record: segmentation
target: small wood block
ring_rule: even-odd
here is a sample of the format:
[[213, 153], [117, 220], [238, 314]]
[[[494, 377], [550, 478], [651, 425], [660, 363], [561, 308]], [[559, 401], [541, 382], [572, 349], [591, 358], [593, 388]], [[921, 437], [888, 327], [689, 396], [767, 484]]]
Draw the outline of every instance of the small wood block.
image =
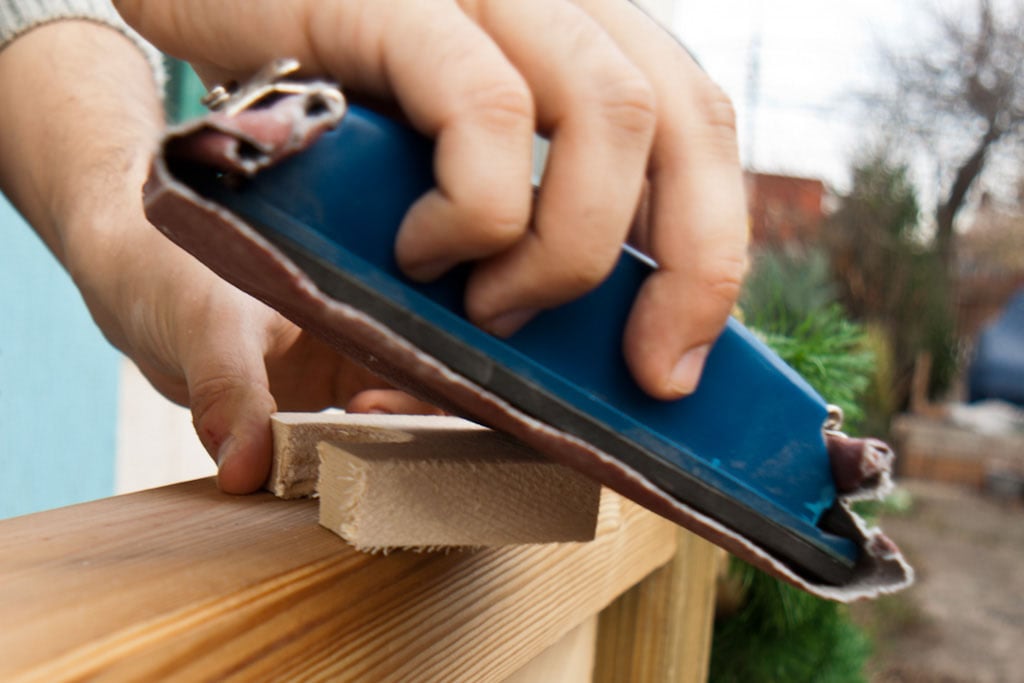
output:
[[512, 438], [463, 419], [445, 416], [373, 416], [372, 428], [362, 416], [347, 416], [366, 430], [352, 440], [329, 439], [318, 446], [320, 461], [320, 523], [362, 550], [373, 551], [395, 548], [429, 549], [453, 546], [497, 546], [514, 544], [588, 541], [595, 539], [601, 490], [597, 483], [576, 471], [550, 461]]
[[306, 497], [316, 494], [319, 461], [316, 446], [322, 441], [346, 443], [378, 439], [392, 439], [383, 423], [393, 422], [393, 416], [381, 415], [351, 415], [339, 411], [319, 413], [275, 413], [271, 419], [274, 455], [269, 479], [266, 488], [277, 497], [288, 499]]

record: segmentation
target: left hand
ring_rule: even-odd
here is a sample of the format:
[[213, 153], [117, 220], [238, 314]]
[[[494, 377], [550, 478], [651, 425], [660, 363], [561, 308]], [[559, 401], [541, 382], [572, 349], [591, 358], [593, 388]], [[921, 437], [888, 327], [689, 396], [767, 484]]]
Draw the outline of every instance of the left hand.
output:
[[70, 255], [77, 279], [97, 322], [111, 341], [132, 358], [153, 386], [168, 398], [191, 409], [194, 425], [201, 442], [218, 464], [218, 482], [223, 491], [242, 494], [261, 487], [269, 470], [272, 446], [268, 418], [275, 411], [318, 411], [335, 405], [351, 412], [436, 413], [437, 409], [396, 390], [260, 302], [229, 285], [158, 233], [142, 216], [135, 189], [112, 207], [106, 218], [123, 236], [116, 249]]
[[135, 362], [154, 386], [170, 399], [191, 408], [198, 437], [219, 465], [218, 483], [225, 492], [244, 493], [259, 489], [268, 475], [271, 457], [270, 414], [277, 410], [313, 411], [336, 405], [354, 412], [438, 412], [436, 408], [394, 390], [256, 300], [229, 285], [160, 234], [144, 217], [140, 194], [156, 141], [163, 130], [163, 116], [148, 64], [138, 50], [116, 31], [90, 22], [63, 21], [33, 29], [0, 52], [0, 87], [19, 96], [0, 99], [0, 116], [6, 132], [0, 154], [2, 186], [72, 276], [103, 334]]

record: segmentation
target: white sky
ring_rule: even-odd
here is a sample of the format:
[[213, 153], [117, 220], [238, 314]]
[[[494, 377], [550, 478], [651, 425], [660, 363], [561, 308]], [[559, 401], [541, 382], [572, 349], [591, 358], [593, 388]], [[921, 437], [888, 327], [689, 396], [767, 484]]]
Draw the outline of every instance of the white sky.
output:
[[[732, 98], [739, 120], [740, 141], [744, 164], [757, 170], [819, 177], [841, 190], [847, 187], [849, 162], [868, 141], [863, 114], [856, 102], [856, 92], [870, 89], [879, 79], [878, 43], [914, 39], [920, 4], [903, 0], [676, 0], [674, 30], [713, 78]], [[756, 109], [751, 107], [750, 66], [755, 36], [760, 36], [760, 76]]]

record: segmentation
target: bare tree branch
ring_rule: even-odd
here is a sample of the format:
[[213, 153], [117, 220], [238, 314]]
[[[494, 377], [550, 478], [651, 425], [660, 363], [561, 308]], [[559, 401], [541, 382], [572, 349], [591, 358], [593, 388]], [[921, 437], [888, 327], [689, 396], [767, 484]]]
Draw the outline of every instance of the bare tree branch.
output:
[[971, 19], [958, 15], [932, 13], [929, 18], [934, 32], [933, 41], [913, 52], [901, 54], [890, 48], [885, 55], [891, 74], [891, 89], [868, 100], [881, 110], [904, 143], [921, 145], [933, 155], [938, 166], [948, 170], [938, 190], [939, 199], [936, 208], [936, 247], [948, 267], [953, 261], [953, 237], [956, 218], [966, 202], [971, 189], [984, 174], [992, 157], [1020, 140], [1024, 124], [1024, 2], [1017, 0], [1010, 11], [996, 12], [990, 0], [976, 0]]

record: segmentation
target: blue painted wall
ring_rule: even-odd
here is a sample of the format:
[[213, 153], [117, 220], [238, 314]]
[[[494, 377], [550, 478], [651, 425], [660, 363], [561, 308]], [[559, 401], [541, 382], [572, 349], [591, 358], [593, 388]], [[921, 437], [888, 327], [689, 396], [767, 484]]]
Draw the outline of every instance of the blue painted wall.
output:
[[114, 486], [119, 355], [102, 337], [69, 277], [12, 207], [0, 196], [0, 518], [12, 516], [112, 495]]

